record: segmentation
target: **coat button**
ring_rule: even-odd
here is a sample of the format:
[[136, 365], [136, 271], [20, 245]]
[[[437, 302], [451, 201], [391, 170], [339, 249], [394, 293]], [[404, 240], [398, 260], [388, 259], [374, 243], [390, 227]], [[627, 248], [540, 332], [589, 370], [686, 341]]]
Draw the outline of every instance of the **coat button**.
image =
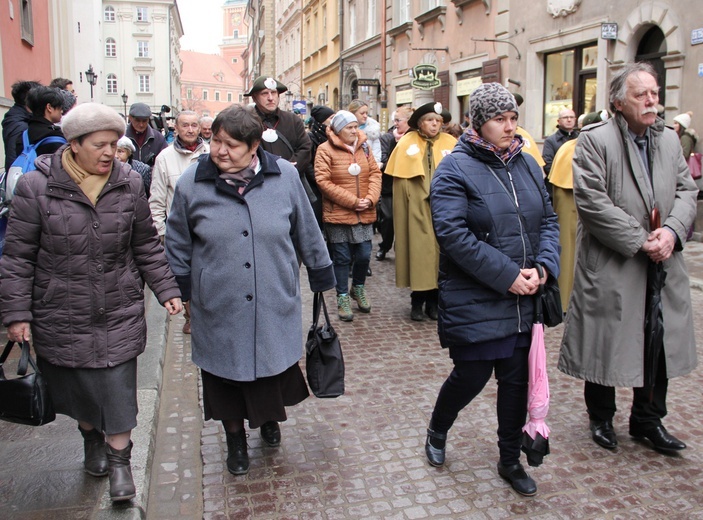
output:
[[93, 228], [97, 229], [99, 226], [100, 225], [99, 222], [93, 222], [92, 227], [93, 225]]
[[247, 262], [244, 264], [245, 268], [249, 269], [251, 266], [252, 265], [248, 262]]
[[107, 363], [108, 367], [114, 367], [114, 363], [110, 361], [110, 362]]
[[98, 310], [98, 314], [103, 315], [105, 314], [105, 312], [104, 308], [99, 308]]
[[243, 231], [242, 234], [245, 238], [246, 237], [249, 235], [248, 231]]
[[102, 272], [103, 270], [103, 269], [102, 265], [98, 265], [96, 269], [97, 269], [98, 272]]
[[252, 301], [253, 300], [253, 296], [250, 294], [246, 296], [246, 300], [248, 301]]

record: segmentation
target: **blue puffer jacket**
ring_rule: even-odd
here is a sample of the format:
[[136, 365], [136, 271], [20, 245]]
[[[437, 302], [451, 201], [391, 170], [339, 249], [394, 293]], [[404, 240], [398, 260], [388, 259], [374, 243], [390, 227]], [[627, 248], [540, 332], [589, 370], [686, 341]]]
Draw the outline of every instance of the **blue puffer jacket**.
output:
[[521, 269], [533, 267], [536, 262], [542, 264], [553, 278], [559, 274], [559, 232], [557, 220], [545, 189], [541, 171], [535, 160], [527, 154], [518, 153], [506, 164], [496, 155], [467, 141], [464, 134], [451, 154], [440, 163], [432, 180], [430, 197], [434, 228], [440, 250], [439, 289], [440, 293], [438, 326], [441, 345], [446, 348], [499, 339], [530, 330], [534, 315], [534, 296], [517, 296], [508, 291]]

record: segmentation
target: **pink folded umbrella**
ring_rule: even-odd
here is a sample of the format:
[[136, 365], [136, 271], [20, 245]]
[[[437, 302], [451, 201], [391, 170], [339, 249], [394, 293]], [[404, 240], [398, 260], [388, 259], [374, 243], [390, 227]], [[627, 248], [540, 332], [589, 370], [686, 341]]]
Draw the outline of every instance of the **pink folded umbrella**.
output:
[[544, 326], [541, 320], [541, 306], [538, 302], [535, 322], [532, 327], [532, 337], [530, 350], [528, 358], [528, 407], [529, 419], [523, 428], [522, 451], [527, 455], [528, 465], [533, 466], [539, 466], [543, 461], [543, 457], [549, 454], [549, 446], [548, 439], [550, 431], [545, 421], [549, 408], [549, 385], [546, 364], [546, 352], [544, 338]]

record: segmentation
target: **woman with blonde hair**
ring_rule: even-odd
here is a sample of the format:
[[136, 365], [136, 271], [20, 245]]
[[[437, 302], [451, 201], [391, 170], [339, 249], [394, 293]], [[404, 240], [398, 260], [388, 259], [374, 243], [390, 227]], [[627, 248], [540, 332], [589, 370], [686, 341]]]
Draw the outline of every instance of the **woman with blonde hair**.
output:
[[348, 105], [348, 111], [354, 114], [358, 122], [359, 127], [366, 135], [368, 144], [373, 154], [375, 161], [381, 169], [383, 166], [381, 158], [381, 146], [380, 142], [381, 132], [380, 124], [373, 118], [368, 115], [369, 107], [367, 103], [359, 99], [355, 99]]

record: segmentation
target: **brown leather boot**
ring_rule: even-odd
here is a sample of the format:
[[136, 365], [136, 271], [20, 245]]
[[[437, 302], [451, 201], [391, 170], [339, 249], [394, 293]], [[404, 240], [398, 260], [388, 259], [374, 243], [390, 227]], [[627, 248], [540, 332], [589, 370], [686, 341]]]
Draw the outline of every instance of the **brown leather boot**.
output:
[[108, 464], [104, 434], [96, 429], [89, 430], [85, 430], [78, 426], [79, 430], [84, 439], [84, 471], [92, 476], [101, 477], [108, 475]]
[[124, 501], [132, 499], [136, 496], [136, 491], [130, 466], [131, 452], [133, 445], [130, 441], [128, 446], [120, 450], [116, 450], [106, 443], [106, 453], [109, 466], [108, 470], [110, 486], [110, 497], [112, 501]]

